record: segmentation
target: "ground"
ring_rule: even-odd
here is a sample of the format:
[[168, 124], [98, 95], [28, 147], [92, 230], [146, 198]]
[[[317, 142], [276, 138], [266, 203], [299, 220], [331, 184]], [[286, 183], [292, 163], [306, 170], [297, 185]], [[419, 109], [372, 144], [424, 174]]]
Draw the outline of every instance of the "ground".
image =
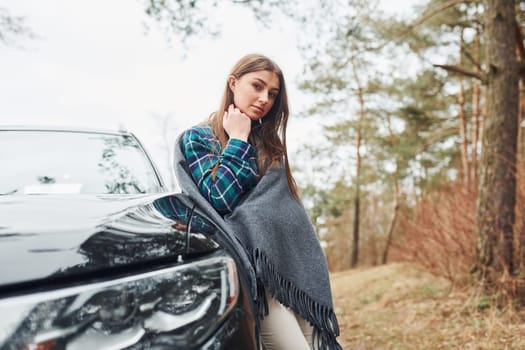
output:
[[340, 342], [345, 350], [371, 349], [375, 350], [388, 349], [396, 350], [411, 349], [439, 349], [514, 350], [525, 349], [525, 315], [509, 308], [498, 309], [490, 305], [490, 301], [473, 287], [453, 288], [448, 281], [434, 276], [412, 265], [397, 263], [376, 267], [350, 270], [331, 274], [335, 308], [341, 328]]

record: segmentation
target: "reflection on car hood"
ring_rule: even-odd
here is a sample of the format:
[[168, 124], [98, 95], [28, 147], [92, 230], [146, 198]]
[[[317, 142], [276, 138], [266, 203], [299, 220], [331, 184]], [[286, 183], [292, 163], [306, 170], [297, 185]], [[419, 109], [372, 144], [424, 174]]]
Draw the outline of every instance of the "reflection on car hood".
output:
[[[156, 194], [156, 195], [125, 196], [111, 195], [98, 196], [80, 195], [44, 195], [0, 196], [0, 285], [4, 285], [43, 279], [51, 277], [61, 277], [90, 272], [171, 257], [203, 254], [217, 249], [218, 245], [211, 237], [215, 228], [204, 218], [192, 214], [191, 210], [179, 200], [179, 195]], [[186, 229], [190, 216], [192, 221], [188, 247], [187, 242]]]

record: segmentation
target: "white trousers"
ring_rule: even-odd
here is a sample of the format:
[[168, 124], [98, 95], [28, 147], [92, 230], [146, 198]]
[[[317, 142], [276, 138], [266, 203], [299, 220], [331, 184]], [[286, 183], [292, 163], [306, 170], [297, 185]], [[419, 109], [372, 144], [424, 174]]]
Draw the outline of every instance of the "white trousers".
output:
[[267, 293], [267, 297], [269, 310], [269, 314], [261, 321], [261, 339], [264, 350], [309, 350], [313, 349], [311, 342], [313, 329], [309, 322], [305, 320], [300, 316], [296, 314], [291, 310], [283, 305]]

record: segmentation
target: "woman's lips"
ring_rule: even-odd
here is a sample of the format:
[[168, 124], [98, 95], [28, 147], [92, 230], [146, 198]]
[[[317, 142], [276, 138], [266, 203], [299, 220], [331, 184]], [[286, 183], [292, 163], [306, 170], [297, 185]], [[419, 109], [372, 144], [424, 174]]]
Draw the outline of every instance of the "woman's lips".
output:
[[253, 108], [256, 112], [261, 113], [263, 112], [263, 109], [260, 107], [252, 105], [251, 108], [252, 106], [252, 110]]

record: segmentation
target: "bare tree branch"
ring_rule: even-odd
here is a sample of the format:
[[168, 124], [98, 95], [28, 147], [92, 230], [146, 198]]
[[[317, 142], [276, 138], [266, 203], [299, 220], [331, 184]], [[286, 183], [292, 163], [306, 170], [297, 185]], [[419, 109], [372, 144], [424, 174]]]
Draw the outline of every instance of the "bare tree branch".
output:
[[484, 73], [481, 73], [469, 70], [459, 66], [449, 65], [443, 65], [435, 64], [432, 66], [436, 67], [441, 68], [447, 71], [464, 75], [466, 76], [475, 78], [479, 80], [483, 83], [486, 83], [486, 79], [487, 79]]
[[447, 9], [462, 3], [469, 3], [476, 2], [476, 0], [450, 0], [430, 12], [426, 14], [424, 14], [409, 26], [406, 32], [402, 34], [402, 37], [406, 35], [414, 28], [425, 22], [434, 16]]
[[383, 48], [387, 45], [395, 40], [400, 40], [412, 32], [412, 30], [425, 22], [434, 16], [447, 9], [462, 3], [471, 3], [479, 0], [450, 0], [433, 10], [425, 14], [423, 14], [411, 24], [407, 27], [405, 31], [401, 32], [397, 38], [388, 40], [382, 43], [376, 47], [370, 47], [366, 48], [366, 51], [372, 51], [379, 50]]

